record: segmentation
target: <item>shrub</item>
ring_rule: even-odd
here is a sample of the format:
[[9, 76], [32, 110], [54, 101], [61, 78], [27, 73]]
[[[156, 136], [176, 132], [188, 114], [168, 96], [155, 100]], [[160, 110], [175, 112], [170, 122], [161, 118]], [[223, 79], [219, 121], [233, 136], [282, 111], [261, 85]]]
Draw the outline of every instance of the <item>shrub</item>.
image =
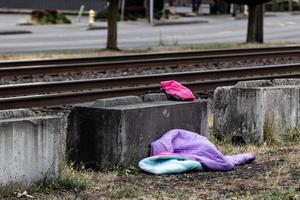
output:
[[154, 12], [154, 18], [158, 20], [161, 19], [161, 18], [163, 14], [164, 13], [160, 10], [155, 9]]
[[107, 19], [108, 17], [108, 9], [107, 8], [103, 9], [103, 10], [96, 13], [95, 18], [96, 19]]
[[286, 133], [283, 136], [284, 142], [288, 144], [295, 144], [299, 143], [300, 139], [300, 129], [299, 127], [295, 127], [293, 128], [287, 129]]
[[118, 190], [113, 191], [111, 198], [114, 199], [130, 198], [134, 198], [138, 196], [138, 192], [133, 186], [129, 185], [126, 185], [122, 186], [123, 187], [116, 189]]
[[[145, 9], [142, 7], [126, 7], [124, 13], [124, 20], [129, 20], [134, 21], [138, 19], [139, 18], [144, 18], [146, 15]], [[108, 10], [107, 8], [103, 10], [98, 12], [97, 13], [95, 17], [95, 18], [99, 20], [103, 20], [108, 18]], [[118, 20], [120, 20], [120, 15], [121, 11], [119, 9], [119, 13]]]
[[264, 124], [263, 131], [263, 138], [265, 143], [269, 146], [275, 146], [280, 144], [280, 143], [277, 137], [276, 132], [276, 126], [275, 121], [273, 117], [268, 117], [270, 118], [267, 118]]
[[164, 10], [164, 17], [167, 19], [169, 19], [171, 13], [169, 9], [165, 9], [167, 10]]
[[41, 25], [48, 24], [71, 24], [71, 21], [64, 15], [60, 13], [59, 13], [55, 10], [34, 10], [33, 12], [32, 10], [31, 16], [32, 20], [36, 22], [38, 24], [43, 24]]
[[125, 16], [126, 17], [130, 15], [135, 17], [136, 18], [142, 18], [146, 17], [146, 11], [144, 7], [126, 7], [125, 10], [124, 14]]

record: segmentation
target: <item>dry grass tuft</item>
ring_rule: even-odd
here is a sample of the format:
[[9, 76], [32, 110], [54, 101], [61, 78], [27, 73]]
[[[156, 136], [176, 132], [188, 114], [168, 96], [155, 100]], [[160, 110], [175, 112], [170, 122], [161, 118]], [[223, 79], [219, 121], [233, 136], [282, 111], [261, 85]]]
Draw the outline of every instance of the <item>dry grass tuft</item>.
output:
[[275, 121], [273, 117], [268, 117], [265, 122], [264, 124], [263, 131], [263, 137], [265, 144], [269, 146], [273, 146], [280, 145], [280, 140], [278, 138], [276, 131], [276, 125]]

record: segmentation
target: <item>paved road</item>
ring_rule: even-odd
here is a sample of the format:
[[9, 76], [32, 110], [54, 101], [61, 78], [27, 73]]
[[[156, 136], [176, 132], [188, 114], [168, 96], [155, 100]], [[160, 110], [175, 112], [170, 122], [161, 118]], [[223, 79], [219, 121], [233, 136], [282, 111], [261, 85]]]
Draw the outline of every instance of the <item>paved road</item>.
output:
[[[209, 23], [198, 23], [181, 25], [155, 26], [154, 27], [142, 22], [119, 22], [119, 46], [124, 49], [133, 48], [143, 48], [152, 47], [160, 45], [172, 45], [227, 42], [244, 42], [246, 35], [247, 20], [236, 20], [229, 16], [212, 16], [208, 17], [182, 18], [178, 21], [196, 20], [194, 21], [205, 21]], [[86, 23], [87, 19], [84, 17], [78, 24], [75, 17], [71, 17], [74, 23], [71, 25], [51, 25], [29, 26], [20, 26], [15, 24], [29, 16], [23, 15], [6, 15], [0, 14], [0, 31], [17, 30], [27, 30], [32, 32], [32, 34], [0, 35], [0, 53], [9, 52], [39, 51], [44, 50], [90, 49], [99, 49], [105, 47], [106, 39], [106, 30], [98, 30], [88, 31]], [[300, 43], [300, 15], [292, 15], [288, 13], [277, 13], [273, 14], [268, 14], [265, 18], [265, 42], [274, 42], [287, 41]], [[106, 26], [105, 22], [97, 22], [97, 26]]]

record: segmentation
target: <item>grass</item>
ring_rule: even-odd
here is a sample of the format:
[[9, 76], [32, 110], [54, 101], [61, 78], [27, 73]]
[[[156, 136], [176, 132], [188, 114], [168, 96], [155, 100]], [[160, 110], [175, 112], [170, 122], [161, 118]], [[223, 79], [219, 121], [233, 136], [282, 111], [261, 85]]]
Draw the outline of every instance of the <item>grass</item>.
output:
[[282, 46], [295, 45], [292, 43], [273, 43], [257, 44], [235, 43], [211, 43], [207, 44], [187, 45], [179, 45], [179, 41], [175, 37], [168, 45], [164, 39], [161, 33], [159, 35], [159, 45], [158, 47], [139, 49], [129, 49], [120, 51], [98, 50], [69, 50], [51, 51], [47, 51], [35, 53], [31, 53], [13, 54], [6, 53], [0, 54], [0, 60], [25, 60], [40, 59], [63, 58], [89, 57], [98, 56], [108, 56], [123, 55], [141, 53], [169, 52], [180, 51], [202, 50], [221, 49], [244, 48], [269, 47], [278, 46]]
[[133, 186], [129, 185], [125, 185], [113, 191], [111, 196], [113, 200], [114, 199], [131, 198], [133, 198], [138, 197], [138, 193], [137, 188], [136, 190]]
[[26, 187], [14, 184], [9, 185], [5, 187], [0, 190], [0, 199], [4, 198], [11, 199], [17, 196], [18, 193], [21, 193], [26, 190], [28, 194], [33, 196], [38, 199], [44, 199], [41, 197], [47, 196], [47, 199], [59, 199], [62, 197], [57, 197], [56, 191], [70, 191], [66, 196], [71, 197], [75, 196], [80, 197], [85, 197], [84, 191], [88, 188], [93, 187], [94, 183], [93, 180], [94, 172], [88, 171], [76, 171], [69, 165], [65, 165], [63, 168], [61, 178], [58, 180], [52, 180], [45, 177], [42, 182], [38, 184], [34, 184]]
[[0, 199], [5, 198], [9, 198], [17, 195], [17, 191], [20, 191], [22, 187], [20, 185], [14, 184], [9, 184], [1, 188], [0, 189]]
[[260, 194], [259, 194], [257, 199], [270, 200], [294, 200], [299, 199], [299, 197], [294, 190], [290, 190], [279, 189], [275, 190], [265, 191]]
[[68, 166], [66, 166], [62, 174], [61, 178], [57, 181], [49, 180], [46, 177], [43, 181], [38, 187], [39, 191], [47, 193], [51, 190], [61, 189], [62, 188], [68, 190], [76, 190], [81, 191], [93, 185], [92, 176], [93, 172], [91, 172], [75, 171], [72, 167]]
[[[263, 199], [270, 200], [268, 199], [298, 200], [300, 193], [299, 189], [300, 167], [300, 146], [299, 141], [286, 145], [281, 144], [268, 146], [267, 144], [260, 146], [245, 145], [243, 146], [234, 146], [224, 141], [219, 141], [210, 134], [210, 140], [225, 154], [234, 154], [246, 152], [254, 152], [257, 158], [256, 161], [248, 165], [240, 166], [229, 172], [209, 172], [189, 173], [176, 175], [156, 176], [145, 174], [133, 167], [123, 168], [117, 168], [112, 171], [100, 172], [96, 172], [84, 169], [78, 171], [74, 170], [72, 166], [67, 164], [63, 167], [61, 179], [56, 181], [50, 180], [45, 178], [42, 183], [26, 188], [27, 193], [33, 196], [37, 199], [48, 199], [52, 200], [65, 199], [241, 199], [250, 200]], [[4, 188], [0, 193], [0, 199], [17, 199], [17, 193], [23, 193], [25, 189], [15, 185], [11, 185]], [[297, 137], [297, 129], [290, 130], [291, 138]], [[268, 126], [268, 131], [274, 130], [271, 122]]]
[[274, 190], [270, 190], [262, 191], [254, 195], [248, 192], [246, 192], [246, 195], [239, 197], [235, 198], [237, 199], [242, 200], [298, 200], [299, 198], [299, 197], [295, 191], [296, 190], [286, 189], [272, 189]]
[[285, 134], [283, 135], [283, 139], [286, 144], [292, 144], [299, 143], [300, 139], [300, 129], [299, 127], [295, 127], [293, 128], [287, 129]]
[[263, 132], [264, 136], [264, 140], [265, 144], [269, 146], [284, 145], [291, 145], [299, 143], [300, 139], [300, 128], [298, 127], [289, 128], [283, 133], [279, 134], [276, 130], [277, 129], [276, 126], [275, 120], [271, 117], [269, 117], [265, 122]]
[[175, 195], [177, 199], [188, 199], [189, 197], [189, 191], [184, 190], [180, 190], [176, 192], [175, 191]]
[[[125, 169], [106, 172], [95, 172], [87, 170], [74, 170], [72, 166], [66, 165], [63, 170], [61, 180], [55, 181], [46, 179], [41, 183], [26, 189], [29, 195], [33, 196], [37, 199], [51, 199], [55, 200], [60, 199], [246, 199], [250, 200], [263, 199], [299, 199], [299, 191], [296, 190], [300, 175], [300, 165], [299, 161], [300, 157], [300, 147], [298, 143], [290, 146], [268, 146], [264, 145], [259, 147], [255, 146], [233, 146], [229, 144], [224, 144], [222, 140], [215, 143], [221, 151], [226, 154], [239, 153], [247, 151], [252, 151], [256, 153], [257, 159], [253, 164], [238, 167], [232, 171], [228, 172], [209, 172], [189, 173], [177, 175], [159, 176], [148, 175], [139, 171], [132, 167]], [[25, 191], [15, 185], [7, 188], [4, 192], [0, 193], [0, 199], [17, 199], [16, 194]]]
[[280, 142], [277, 136], [276, 129], [276, 124], [274, 118], [270, 117], [268, 117], [265, 122], [264, 124], [263, 131], [263, 139], [265, 143], [269, 146], [275, 146], [280, 144]]
[[162, 32], [159, 32], [159, 44], [157, 44], [161, 47], [167, 46], [166, 45], [166, 41], [163, 39]]
[[[240, 172], [238, 169], [227, 173], [205, 173], [198, 175], [195, 173], [176, 176], [164, 176], [158, 177], [143, 174], [134, 168], [120, 169], [108, 172], [94, 172], [86, 170], [75, 171], [72, 166], [66, 165], [63, 170], [61, 179], [56, 181], [50, 180], [45, 178], [42, 183], [26, 188], [29, 194], [39, 199], [132, 199], [136, 198], [141, 199], [202, 199], [198, 197], [202, 195], [208, 199], [223, 199], [213, 195], [217, 194], [226, 196], [222, 191], [235, 193], [237, 190], [236, 199], [299, 199], [299, 186], [297, 191], [293, 181], [298, 181], [300, 168], [299, 155], [300, 128], [288, 129], [284, 142], [290, 145], [281, 146], [276, 136], [274, 120], [270, 120], [265, 123], [264, 130], [264, 135], [265, 145], [259, 147], [250, 145], [242, 146], [234, 146], [225, 141], [219, 141], [210, 134], [210, 140], [225, 154], [234, 154], [248, 151], [255, 152], [258, 159], [249, 169], [256, 169], [248, 173], [245, 179], [242, 174], [247, 172], [248, 168], [246, 165]], [[140, 49], [120, 51], [115, 52], [103, 50], [95, 51], [64, 51], [48, 52], [29, 54], [4, 54], [0, 55], [0, 59], [4, 60], [25, 59], [56, 58], [99, 56], [121, 55], [125, 54], [174, 51], [241, 48], [276, 46], [283, 45], [279, 43], [265, 44], [262, 45], [252, 44], [214, 43], [216, 44], [209, 44], [182, 46], [178, 46], [174, 48], [163, 46], [158, 48]], [[10, 185], [0, 190], [0, 199], [16, 199], [16, 194], [25, 190], [17, 185]], [[240, 189], [241, 185], [245, 185], [247, 192]], [[288, 190], [281, 185], [288, 184]], [[212, 124], [212, 116], [210, 116], [209, 123]], [[291, 149], [297, 149], [292, 152]], [[232, 172], [233, 176], [229, 176]], [[225, 178], [221, 178], [224, 174]]]

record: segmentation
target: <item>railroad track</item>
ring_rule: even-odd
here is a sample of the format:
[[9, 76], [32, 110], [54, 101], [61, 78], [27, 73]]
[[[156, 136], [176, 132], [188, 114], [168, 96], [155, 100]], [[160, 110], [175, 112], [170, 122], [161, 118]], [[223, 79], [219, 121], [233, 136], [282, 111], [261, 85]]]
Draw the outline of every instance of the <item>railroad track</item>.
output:
[[179, 65], [184, 64], [195, 64], [212, 61], [230, 61], [235, 60], [261, 58], [273, 57], [275, 58], [289, 56], [300, 56], [300, 46], [292, 46], [290, 47], [282, 47], [260, 48], [236, 49], [222, 50], [200, 51], [166, 53], [151, 54], [131, 55], [122, 56], [100, 57], [65, 59], [32, 60], [28, 61], [4, 61], [0, 62], [0, 77], [15, 77], [27, 75], [41, 75], [65, 73], [75, 72], [76, 73], [82, 73], [90, 71], [97, 71], [114, 70], [129, 69], [134, 67], [145, 68], [153, 66]]
[[288, 64], [286, 65], [278, 65], [242, 68], [235, 68], [219, 70], [186, 72], [166, 74], [159, 74], [139, 76], [133, 76], [99, 79], [73, 81], [33, 83], [27, 84], [5, 85], [0, 86], [0, 109], [24, 108], [33, 107], [39, 107], [63, 105], [75, 104], [76, 103], [92, 101], [96, 99], [118, 96], [133, 95], [140, 95], [144, 94], [148, 91], [158, 90], [160, 81], [173, 79], [178, 81], [187, 86], [195, 92], [212, 91], [219, 86], [233, 85], [239, 81], [263, 79], [290, 78], [300, 78], [300, 64]]

